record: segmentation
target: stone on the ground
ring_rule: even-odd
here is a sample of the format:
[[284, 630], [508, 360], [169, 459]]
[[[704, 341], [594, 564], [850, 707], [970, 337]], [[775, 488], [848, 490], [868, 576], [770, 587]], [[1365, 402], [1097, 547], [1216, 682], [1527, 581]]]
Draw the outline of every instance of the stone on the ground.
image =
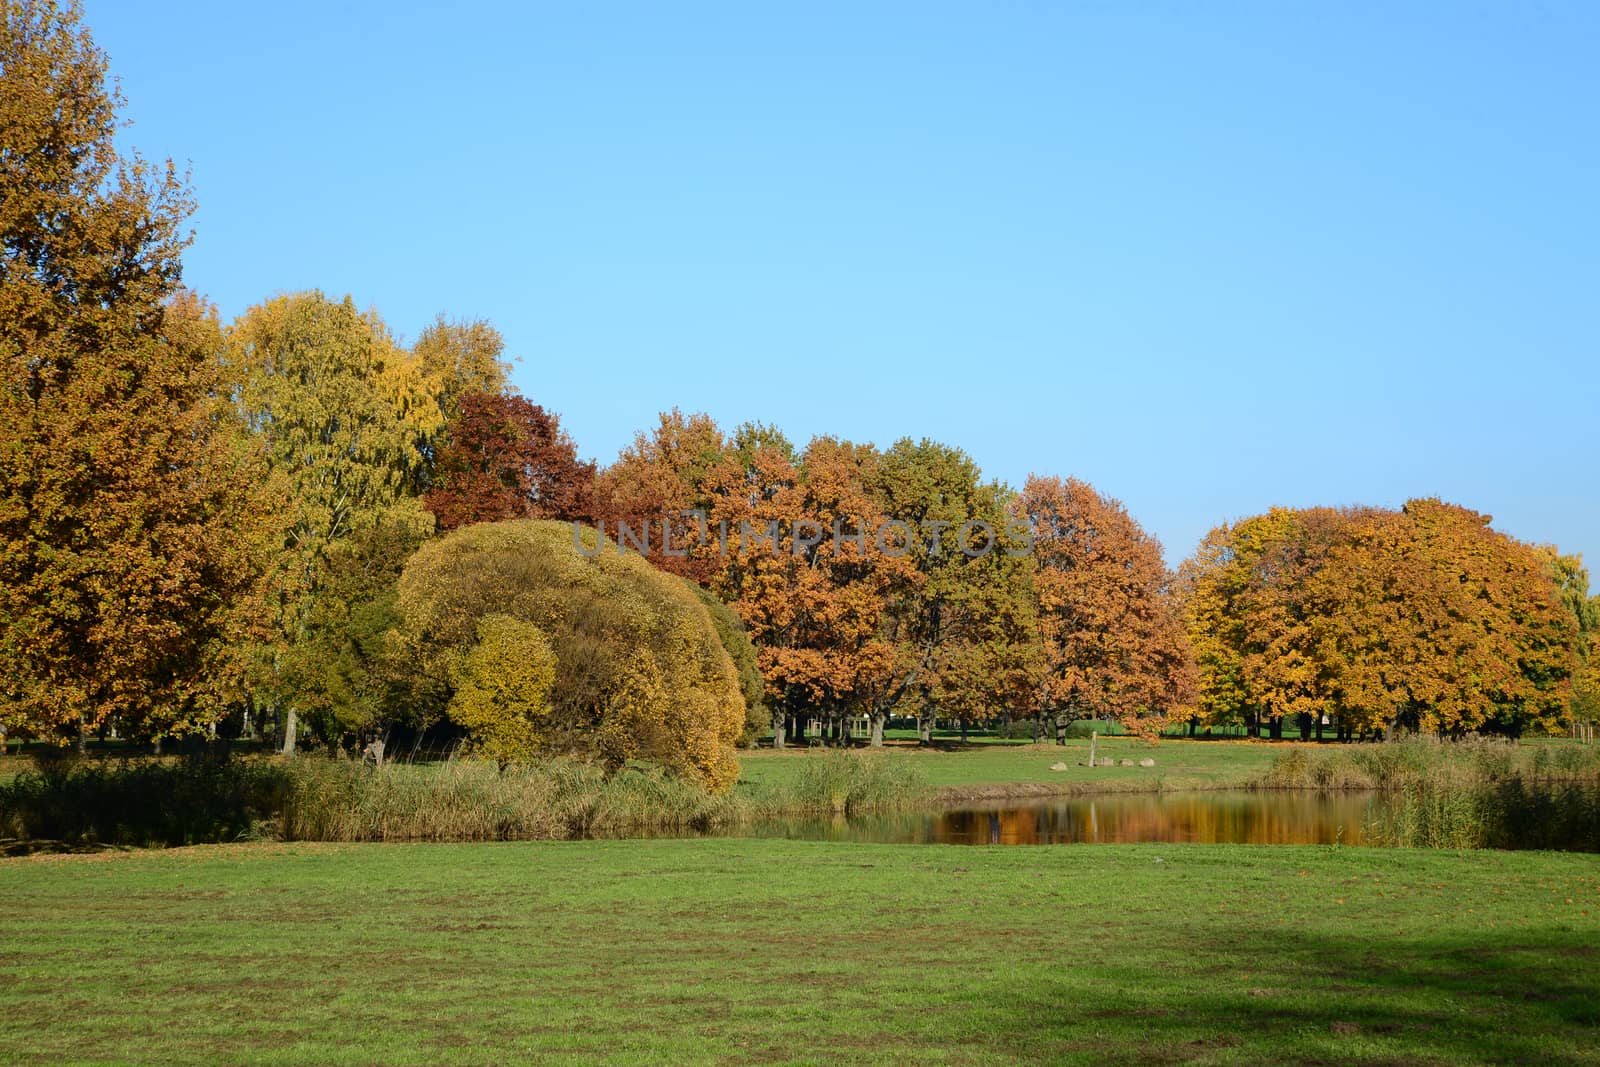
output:
[[1059, 762], [1051, 764], [1049, 769], [1053, 771], [1064, 771], [1068, 769], [1067, 763], [1057, 761]]
[[1155, 759], [1147, 757], [1139, 760], [1139, 765], [1142, 767], [1151, 767], [1155, 766]]
[[1114, 766], [1115, 761], [1110, 757], [1100, 757], [1095, 761], [1096, 765], [1104, 767]]
[[1134, 765], [1134, 760], [1125, 758], [1120, 760], [1120, 765], [1126, 767], [1130, 767]]

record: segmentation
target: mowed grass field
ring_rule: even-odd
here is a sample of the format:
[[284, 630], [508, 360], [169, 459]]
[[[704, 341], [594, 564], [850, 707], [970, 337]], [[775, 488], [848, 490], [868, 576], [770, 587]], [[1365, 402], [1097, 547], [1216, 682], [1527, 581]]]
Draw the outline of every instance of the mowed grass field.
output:
[[451, 845], [250, 845], [0, 860], [0, 1045], [5, 1063], [589, 1064], [1482, 1063], [1600, 1064], [1600, 860], [1564, 854], [1213, 846], [979, 848], [705, 839]]
[[[1096, 756], [1133, 760], [1135, 766], [1087, 767], [1090, 741], [1074, 739], [1059, 747], [1053, 744], [975, 744], [957, 750], [890, 745], [881, 750], [883, 759], [905, 760], [918, 769], [927, 785], [952, 792], [982, 794], [985, 786], [1031, 786], [1068, 792], [1084, 790], [1203, 789], [1245, 786], [1265, 772], [1273, 759], [1291, 748], [1285, 743], [1165, 740], [1154, 745], [1131, 737], [1100, 738], [1096, 743]], [[766, 749], [740, 752], [741, 782], [751, 785], [783, 785], [797, 777], [806, 760], [818, 758], [819, 749], [788, 748], [780, 751]], [[1147, 768], [1136, 765], [1141, 758], [1154, 758], [1156, 766]], [[1050, 770], [1057, 761], [1067, 765], [1065, 771]]]

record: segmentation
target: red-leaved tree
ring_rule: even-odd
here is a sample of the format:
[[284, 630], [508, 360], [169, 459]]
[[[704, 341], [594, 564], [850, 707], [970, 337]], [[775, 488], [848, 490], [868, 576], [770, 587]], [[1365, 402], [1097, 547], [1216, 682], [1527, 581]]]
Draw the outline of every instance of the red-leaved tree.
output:
[[579, 519], [588, 517], [596, 465], [578, 460], [575, 443], [560, 427], [558, 416], [520, 396], [482, 393], [461, 397], [459, 414], [447, 426], [446, 441], [436, 460], [433, 488], [425, 495], [425, 502], [446, 532], [473, 523], [519, 518]]

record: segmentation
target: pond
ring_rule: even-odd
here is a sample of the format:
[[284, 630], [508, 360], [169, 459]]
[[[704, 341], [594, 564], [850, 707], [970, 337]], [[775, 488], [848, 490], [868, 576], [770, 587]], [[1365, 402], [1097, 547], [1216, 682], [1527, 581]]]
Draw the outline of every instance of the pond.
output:
[[1086, 843], [1176, 843], [1403, 845], [1600, 850], [1600, 793], [1593, 789], [1521, 791], [1512, 796], [1505, 790], [1440, 798], [1393, 793], [1322, 793], [1306, 791], [1233, 791], [1083, 796], [985, 803], [931, 810], [783, 820], [753, 825], [742, 832], [752, 836], [877, 843], [1040, 845]]

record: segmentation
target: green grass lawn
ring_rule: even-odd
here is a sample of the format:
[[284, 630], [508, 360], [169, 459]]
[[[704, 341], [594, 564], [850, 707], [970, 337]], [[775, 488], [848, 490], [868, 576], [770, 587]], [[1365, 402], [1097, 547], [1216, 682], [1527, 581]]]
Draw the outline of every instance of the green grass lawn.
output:
[[[1135, 760], [1135, 767], [1087, 767], [1089, 740], [1069, 740], [1065, 746], [984, 744], [956, 750], [887, 746], [883, 758], [913, 761], [929, 785], [941, 789], [979, 792], [984, 785], [1036, 785], [1069, 791], [1094, 787], [1108, 790], [1147, 789], [1203, 789], [1245, 785], [1265, 771], [1274, 757], [1288, 750], [1285, 744], [1166, 740], [1154, 745], [1132, 738], [1100, 738], [1095, 754]], [[740, 752], [741, 782], [756, 785], [780, 785], [794, 779], [806, 759], [816, 758], [821, 750], [792, 748], [779, 751], [766, 749]], [[1137, 760], [1148, 757], [1156, 760], [1154, 768], [1137, 767]], [[1065, 771], [1051, 771], [1052, 763], [1067, 763]]]
[[0, 1006], [7, 1063], [188, 1063], [1001, 1064], [1080, 1062], [1600, 1063], [1600, 865], [1591, 855], [1221, 846], [967, 848], [708, 839], [697, 840], [449, 845], [252, 845], [0, 861]]

